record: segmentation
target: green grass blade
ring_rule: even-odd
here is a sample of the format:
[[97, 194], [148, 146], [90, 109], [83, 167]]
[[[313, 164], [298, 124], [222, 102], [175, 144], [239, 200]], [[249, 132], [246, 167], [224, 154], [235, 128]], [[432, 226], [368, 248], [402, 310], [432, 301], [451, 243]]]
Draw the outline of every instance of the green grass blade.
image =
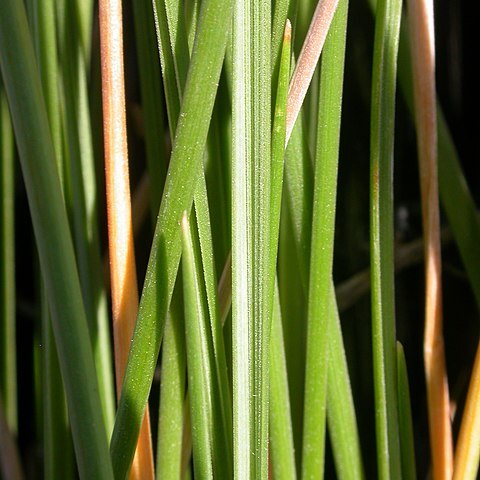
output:
[[408, 377], [407, 367], [403, 348], [401, 344], [397, 341], [397, 379], [398, 401], [399, 409], [398, 413], [399, 419], [399, 429], [401, 454], [402, 474], [402, 478], [409, 480], [416, 480], [416, 469], [414, 445], [413, 426], [411, 410], [411, 404]]
[[185, 343], [182, 298], [177, 285], [175, 289], [166, 322], [162, 350], [160, 394], [156, 472], [157, 480], [172, 478], [181, 478], [182, 464], [182, 446], [184, 422], [185, 382], [186, 361], [185, 356]]
[[161, 74], [157, 46], [154, 19], [151, 1], [147, 0], [141, 0], [133, 2], [136, 40], [138, 57], [140, 83], [142, 103], [143, 121], [145, 128], [145, 140], [147, 164], [150, 183], [150, 198], [152, 219], [155, 220], [160, 206], [162, 192], [166, 174], [166, 150], [163, 119], [163, 100], [160, 87], [161, 81]]
[[283, 49], [284, 40], [285, 24], [288, 17], [290, 23], [295, 16], [296, 2], [295, 0], [279, 0], [274, 3], [272, 14], [272, 35], [271, 50], [272, 58], [271, 62], [272, 74], [272, 86], [276, 86], [278, 83], [278, 79]]
[[171, 43], [166, 10], [165, 2], [158, 0], [153, 0], [152, 2], [154, 13], [155, 27], [161, 64], [168, 121], [172, 138], [174, 138], [180, 110], [180, 93], [177, 82], [174, 56], [171, 47]]
[[0, 398], [2, 402], [6, 421], [11, 432], [15, 434], [17, 430], [17, 393], [16, 342], [15, 268], [14, 187], [14, 142], [13, 131], [7, 103], [1, 83], [0, 84], [0, 192], [1, 203], [0, 212], [0, 362]]
[[371, 188], [370, 219], [370, 229], [372, 304], [372, 331], [377, 447], [377, 457], [379, 477], [384, 479], [401, 477], [396, 377], [394, 279], [393, 235], [393, 148], [395, 113], [396, 68], [401, 10], [401, 0], [383, 0], [378, 2], [377, 8], [372, 86], [370, 162]]
[[221, 452], [214, 452], [214, 419], [213, 402], [212, 367], [210, 360], [209, 344], [207, 325], [207, 306], [206, 295], [202, 285], [202, 278], [198, 240], [194, 243], [191, 227], [185, 212], [182, 222], [182, 242], [183, 248], [182, 265], [184, 292], [186, 349], [187, 366], [190, 406], [190, 412], [192, 423], [192, 441], [195, 476], [204, 479], [213, 478], [214, 472], [214, 455]]
[[50, 0], [45, 0], [47, 1], [34, 3], [35, 30], [36, 34], [34, 41], [36, 46], [37, 60], [40, 72], [49, 122], [57, 163], [57, 168], [60, 176], [60, 180], [63, 188], [64, 176], [64, 171], [62, 151], [62, 135], [58, 83], [58, 72], [59, 70], [55, 23], [56, 17], [55, 6], [54, 2]]
[[[168, 313], [163, 342], [162, 365], [162, 380], [161, 384], [157, 452], [157, 478], [181, 478], [183, 469], [183, 445], [185, 425], [184, 420], [185, 386], [185, 341], [183, 329], [183, 307], [180, 300], [180, 295], [174, 291], [172, 302]], [[169, 28], [166, 3], [162, 1], [152, 1], [155, 24], [155, 28], [163, 79], [168, 120], [171, 139], [174, 137], [180, 111], [180, 99], [181, 95], [177, 81], [174, 55], [170, 33], [174, 27]], [[171, 1], [167, 6], [171, 7]]]
[[[220, 430], [216, 436], [220, 450], [217, 456], [223, 463], [222, 467], [224, 472], [231, 472], [232, 444], [231, 434], [232, 428], [231, 421], [231, 398], [229, 389], [223, 338], [218, 312], [216, 293], [216, 280], [208, 201], [205, 180], [202, 174], [198, 182], [194, 199], [196, 215], [199, 228], [201, 250], [209, 312], [216, 376], [214, 383], [214, 399], [215, 405], [221, 413], [221, 423]], [[162, 54], [162, 65], [165, 77], [165, 89], [170, 112], [170, 128], [173, 133], [177, 120], [175, 116], [179, 110], [181, 91], [186, 79], [189, 59], [181, 54], [189, 50], [183, 23], [172, 13], [180, 11], [174, 2], [168, 2], [165, 6], [164, 17], [162, 17], [162, 5], [157, 5], [158, 18], [157, 25], [157, 32], [160, 40], [159, 44]], [[176, 82], [166, 80], [172, 79], [171, 70], [174, 65], [176, 72]], [[162, 40], [170, 38], [169, 45], [171, 49], [166, 47]], [[210, 151], [212, 142], [215, 138], [210, 137], [209, 142]], [[229, 477], [232, 473], [226, 473]]]
[[103, 274], [103, 268], [98, 230], [98, 218], [97, 207], [98, 197], [90, 119], [87, 82], [87, 71], [80, 41], [80, 36], [73, 2], [66, 2], [64, 11], [63, 26], [64, 37], [61, 43], [61, 53], [63, 72], [63, 121], [67, 142], [69, 182], [72, 191], [71, 208], [75, 246], [84, 302], [94, 354], [103, 414], [107, 433], [111, 432], [113, 428], [115, 405], [114, 389], [108, 306]]
[[185, 88], [185, 84], [187, 77], [190, 55], [188, 40], [183, 9], [179, 0], [167, 0], [165, 3], [166, 18], [170, 36], [170, 46], [174, 61], [178, 91], [182, 94]]
[[320, 83], [314, 193], [310, 271], [311, 275], [308, 306], [308, 322], [305, 401], [302, 474], [304, 479], [321, 476], [323, 471], [325, 442], [326, 403], [328, 362], [328, 340], [325, 332], [329, 330], [329, 326], [335, 221], [338, 160], [342, 95], [343, 89], [343, 71], [348, 5], [347, 1], [341, 1], [338, 6], [327, 37], [322, 57]]
[[233, 348], [234, 461], [236, 478], [266, 479], [268, 474], [268, 343], [270, 324], [271, 300], [268, 296], [270, 277], [269, 241], [270, 225], [268, 219], [270, 199], [270, 138], [271, 134], [270, 41], [270, 2], [261, 0], [237, 4], [234, 17], [233, 54], [233, 160], [232, 181], [233, 209], [232, 222], [232, 260], [233, 286], [232, 290], [233, 324], [232, 340]]
[[39, 77], [23, 4], [9, 0], [2, 3], [2, 14], [0, 18], [0, 61], [19, 151], [40, 258], [42, 271], [47, 290], [62, 373], [65, 385], [79, 471], [86, 478], [112, 478], [111, 464], [108, 459], [108, 449], [102, 417], [94, 364], [71, 238], [58, 175], [55, 164], [55, 158]]
[[270, 350], [270, 447], [273, 476], [276, 480], [293, 480], [297, 478], [296, 473], [295, 458], [289, 396], [287, 372], [285, 355], [283, 330], [278, 291], [278, 286], [275, 290], [274, 303], [272, 314], [272, 324]]
[[[183, 212], [191, 208], [197, 177], [201, 173], [203, 153], [227, 39], [229, 23], [224, 21], [231, 13], [232, 1], [208, 0], [203, 2], [184, 95], [166, 182], [140, 304], [138, 317], [111, 444], [111, 452], [117, 476], [123, 477], [128, 469], [133, 453], [142, 415], [148, 396], [162, 336], [164, 323], [176, 276], [181, 252], [179, 221]], [[217, 15], [221, 9], [223, 16]]]
[[75, 10], [75, 16], [78, 20], [79, 34], [79, 39], [83, 58], [86, 65], [89, 65], [91, 54], [91, 48], [92, 28], [94, 8], [94, 0], [75, 0], [73, 3]]
[[296, 246], [295, 250], [297, 254], [302, 286], [306, 295], [308, 291], [308, 282], [312, 225], [313, 185], [313, 177], [311, 156], [306, 141], [306, 132], [302, 115], [300, 115], [294, 127], [286, 150], [285, 161], [285, 192], [286, 206], [291, 214], [292, 226], [292, 235]]
[[269, 416], [271, 463], [276, 478], [296, 478], [295, 461], [288, 385], [282, 322], [280, 308], [278, 288], [275, 284], [275, 276], [277, 259], [284, 165], [286, 128], [286, 110], [288, 86], [290, 74], [291, 38], [291, 23], [286, 19], [279, 69], [277, 92], [272, 134], [271, 198], [270, 209], [270, 266], [271, 284], [268, 297], [273, 299], [272, 310], [272, 321], [270, 345], [270, 392], [271, 400]]
[[205, 169], [205, 178], [207, 185], [210, 215], [212, 226], [212, 237], [215, 254], [216, 273], [219, 278], [231, 250], [231, 162], [226, 160], [231, 158], [231, 101], [227, 83], [225, 79], [226, 75], [222, 75], [219, 90], [219, 94], [217, 98], [211, 125], [207, 150]]
[[272, 132], [271, 163], [271, 182], [270, 205], [270, 286], [268, 297], [273, 299], [277, 259], [280, 217], [281, 210], [284, 169], [285, 146], [286, 130], [286, 112], [288, 88], [290, 73], [291, 41], [291, 24], [287, 18], [284, 30], [284, 34], [279, 71]]
[[223, 478], [231, 477], [233, 472], [232, 461], [232, 414], [231, 397], [222, 328], [220, 320], [217, 296], [217, 284], [213, 251], [208, 201], [205, 180], [203, 175], [198, 182], [194, 200], [197, 225], [201, 251], [201, 256], [209, 316], [210, 337], [212, 344], [212, 351], [215, 373], [213, 381], [213, 399], [215, 411], [218, 415], [217, 422], [219, 426], [216, 433], [217, 446], [216, 451], [217, 462], [221, 464], [219, 468]]
[[327, 421], [335, 463], [337, 477], [341, 480], [359, 480], [365, 477], [363, 467], [359, 434], [356, 420], [355, 409], [348, 371], [348, 366], [342, 339], [341, 326], [332, 283], [332, 290], [330, 300], [329, 341], [328, 349], [329, 353], [327, 399]]
[[312, 205], [312, 187], [313, 177], [308, 149], [303, 147], [302, 114], [297, 122], [285, 154], [283, 204], [278, 259], [278, 278], [284, 328], [285, 347], [292, 409], [292, 424], [294, 437], [297, 468], [300, 470], [302, 446], [306, 336], [306, 297], [308, 290], [308, 279]]
[[46, 292], [42, 281], [41, 288], [42, 348], [41, 362], [42, 376], [43, 438], [44, 473], [44, 478], [53, 479], [61, 479], [70, 478], [73, 472], [72, 466], [71, 432], [69, 428], [67, 407], [55, 343]]
[[[44, 282], [40, 279], [41, 326], [42, 334], [43, 354], [41, 355], [43, 424], [44, 477], [54, 479], [69, 478], [72, 474], [72, 452], [70, 447], [71, 439], [65, 395], [52, 328], [51, 317]], [[65, 197], [65, 177], [62, 138], [62, 131], [59, 98], [58, 56], [55, 25], [56, 15], [54, 2], [48, 0], [44, 2], [38, 2], [34, 4], [34, 27], [37, 56], [49, 123], [55, 153], [57, 169], [61, 184], [63, 194]]]

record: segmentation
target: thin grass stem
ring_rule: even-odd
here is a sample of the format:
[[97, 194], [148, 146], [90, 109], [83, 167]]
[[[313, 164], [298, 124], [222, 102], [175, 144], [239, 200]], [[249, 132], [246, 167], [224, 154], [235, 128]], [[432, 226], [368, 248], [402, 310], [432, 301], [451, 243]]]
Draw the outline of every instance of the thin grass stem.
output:
[[0, 398], [3, 404], [5, 418], [11, 432], [16, 433], [18, 424], [17, 399], [16, 335], [15, 274], [15, 243], [14, 190], [14, 156], [15, 150], [13, 132], [8, 106], [3, 87], [0, 83], [0, 192], [1, 203], [0, 212], [0, 362]]
[[318, 110], [313, 209], [309, 291], [308, 302], [308, 323], [306, 365], [302, 476], [307, 479], [323, 475], [327, 395], [328, 353], [328, 338], [325, 332], [329, 330], [334, 234], [341, 110], [343, 86], [343, 71], [348, 3], [343, 1], [339, 6], [330, 27], [322, 57]]
[[379, 479], [395, 479], [401, 477], [401, 468], [399, 436], [397, 387], [395, 307], [394, 288], [393, 225], [393, 154], [395, 114], [396, 69], [401, 11], [401, 0], [384, 0], [377, 3], [372, 87], [370, 159], [370, 232], [372, 307], [372, 334], [377, 452]]
[[[120, 395], [138, 308], [138, 295], [131, 213], [124, 89], [123, 59], [122, 2], [106, 0], [100, 2], [99, 10], [100, 20], [104, 133], [107, 206], [109, 233], [109, 249], [112, 301], [113, 327], [115, 347], [115, 360], [117, 395]], [[130, 471], [130, 478], [154, 479], [153, 457], [148, 406], [144, 414], [136, 451]]]
[[451, 478], [453, 470], [453, 456], [448, 384], [444, 353], [441, 273], [440, 217], [438, 195], [437, 148], [437, 128], [434, 31], [433, 2], [429, 0], [408, 2], [408, 14], [411, 39], [411, 45], [416, 45], [412, 50], [413, 83], [418, 152], [420, 171], [420, 179], [425, 256], [425, 312], [424, 357], [428, 404], [431, 454], [434, 480]]
[[204, 479], [214, 479], [214, 471], [219, 474], [215, 469], [215, 453], [221, 453], [214, 449], [215, 444], [213, 399], [212, 368], [208, 341], [207, 318], [207, 305], [206, 294], [202, 284], [198, 239], [194, 239], [195, 230], [190, 226], [185, 212], [182, 221], [182, 242], [183, 248], [182, 265], [184, 292], [186, 349], [188, 379], [190, 402], [190, 414], [192, 421], [192, 437], [193, 457], [195, 476]]
[[47, 291], [62, 374], [66, 390], [79, 473], [86, 478], [102, 478], [109, 479], [113, 477], [111, 464], [108, 458], [108, 447], [102, 416], [92, 352], [70, 232], [62, 194], [41, 86], [40, 78], [36, 65], [33, 45], [23, 4], [9, 0], [2, 4], [2, 14], [0, 18], [0, 64], [8, 98], [24, 176], [39, 254], [42, 272]]
[[[49, 82], [55, 83], [61, 94], [61, 112], [63, 139], [66, 144], [62, 145], [63, 161], [63, 171], [59, 174], [64, 176], [64, 197], [71, 221], [81, 285], [95, 362], [104, 419], [107, 432], [110, 433], [113, 427], [115, 403], [109, 321], [106, 291], [102, 275], [101, 250], [98, 229], [97, 205], [98, 201], [97, 186], [93, 153], [87, 82], [87, 70], [79, 39], [79, 28], [74, 2], [58, 2], [56, 6], [58, 31], [61, 32], [57, 46], [60, 55], [61, 75], [48, 73]], [[48, 100], [47, 104], [52, 104], [50, 111], [54, 113], [54, 105], [52, 100]], [[43, 32], [49, 28], [48, 23], [38, 31]], [[46, 84], [46, 93], [53, 89]], [[52, 122], [52, 127], [56, 127], [56, 123]]]
[[157, 480], [169, 478], [182, 478], [182, 446], [184, 427], [185, 379], [186, 366], [185, 351], [185, 338], [181, 289], [176, 286], [173, 295], [165, 327], [164, 340], [162, 346], [160, 389], [160, 397], [157, 452], [156, 473]]
[[[111, 452], [117, 475], [123, 475], [127, 469], [134, 451], [135, 439], [139, 430], [141, 417], [148, 397], [162, 337], [164, 324], [176, 277], [181, 253], [181, 234], [179, 222], [183, 212], [191, 210], [197, 177], [201, 172], [203, 154], [227, 40], [229, 22], [225, 22], [225, 17], [230, 18], [233, 1], [207, 0], [202, 4], [192, 56], [167, 177], [142, 294], [137, 322], [111, 444]], [[220, 18], [218, 11], [223, 11], [224, 15]]]

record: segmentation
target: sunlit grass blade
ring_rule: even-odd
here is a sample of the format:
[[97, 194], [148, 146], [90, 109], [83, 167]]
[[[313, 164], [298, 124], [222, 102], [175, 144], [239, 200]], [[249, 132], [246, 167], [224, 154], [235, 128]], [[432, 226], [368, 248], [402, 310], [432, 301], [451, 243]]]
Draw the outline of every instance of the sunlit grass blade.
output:
[[[184, 444], [188, 436], [191, 452], [191, 430], [184, 420], [184, 412], [187, 402], [185, 394], [185, 346], [183, 318], [183, 307], [180, 300], [180, 293], [174, 291], [163, 339], [162, 370], [158, 432], [157, 457], [157, 478], [182, 478], [184, 469]], [[173, 2], [152, 1], [157, 42], [161, 66], [170, 136], [174, 138], [180, 112], [181, 95], [174, 51], [174, 43], [171, 38], [177, 31], [177, 23], [171, 26], [171, 15]], [[182, 87], [185, 83], [189, 58], [183, 60], [184, 69], [183, 74]], [[177, 37], [177, 42], [187, 43], [186, 34], [182, 37]], [[182, 290], [181, 284], [174, 288]]]
[[[186, 362], [185, 355], [185, 335], [184, 330], [182, 296], [175, 289], [166, 322], [162, 349], [160, 379], [160, 398], [156, 472], [157, 480], [169, 478], [181, 478], [182, 466], [182, 446], [184, 425], [185, 377]], [[175, 288], [180, 290], [179, 285]]]
[[289, 381], [293, 428], [297, 469], [300, 468], [302, 444], [305, 362], [306, 338], [306, 300], [308, 289], [308, 278], [310, 251], [313, 180], [311, 157], [304, 141], [302, 115], [298, 119], [285, 153], [283, 202], [278, 255], [278, 279], [284, 329], [285, 348]]
[[297, 120], [286, 149], [285, 160], [285, 190], [284, 194], [286, 206], [291, 217], [291, 228], [297, 256], [298, 266], [301, 276], [301, 284], [306, 296], [308, 291], [308, 277], [310, 257], [310, 247], [312, 226], [313, 186], [313, 176], [311, 156], [306, 141], [306, 129], [301, 115]]
[[[104, 138], [109, 250], [114, 342], [117, 396], [120, 397], [132, 337], [138, 309], [138, 296], [135, 255], [133, 241], [129, 176], [124, 84], [123, 51], [122, 6], [121, 1], [111, 0], [101, 0], [99, 6], [101, 49], [103, 118], [104, 122]], [[134, 479], [152, 479], [154, 475], [153, 454], [150, 426], [150, 417], [147, 403], [143, 417], [136, 450], [129, 476]]]
[[272, 299], [272, 321], [270, 345], [270, 409], [269, 414], [271, 463], [275, 478], [282, 479], [296, 479], [296, 473], [292, 426], [283, 330], [279, 299], [278, 286], [276, 282], [276, 273], [280, 218], [281, 208], [285, 150], [286, 120], [286, 112], [288, 85], [290, 74], [291, 40], [291, 24], [287, 18], [285, 25], [281, 51], [272, 133], [272, 145], [270, 221], [270, 283], [268, 297]]
[[232, 340], [233, 348], [234, 472], [239, 478], [266, 479], [268, 474], [268, 385], [269, 341], [271, 301], [268, 297], [270, 277], [269, 239], [270, 233], [269, 213], [270, 209], [270, 149], [271, 127], [270, 44], [270, 1], [237, 3], [234, 16], [233, 39], [233, 114], [232, 221], [232, 262], [233, 284], [232, 292], [233, 322]]
[[372, 86], [370, 160], [370, 234], [372, 302], [372, 330], [376, 433], [377, 443], [377, 460], [379, 477], [384, 479], [401, 477], [398, 415], [398, 405], [396, 383], [396, 339], [395, 316], [393, 239], [393, 155], [395, 111], [396, 69], [401, 11], [401, 0], [382, 0], [377, 5]]
[[78, 22], [79, 34], [79, 43], [81, 47], [85, 64], [89, 66], [91, 55], [91, 48], [92, 28], [94, 8], [94, 0], [74, 0], [72, 3], [75, 9], [75, 16]]
[[453, 478], [455, 480], [472, 480], [476, 478], [479, 469], [480, 451], [480, 345], [477, 350], [472, 372], [466, 401], [459, 434], [455, 451]]
[[[232, 10], [232, 1], [206, 0], [202, 5], [185, 91], [166, 182], [140, 304], [137, 322], [111, 444], [111, 452], [117, 475], [124, 475], [130, 464], [143, 410], [146, 403], [159, 350], [165, 319], [177, 272], [181, 250], [179, 221], [183, 212], [189, 210], [192, 204], [197, 177], [201, 173], [203, 152], [207, 137], [209, 121], [212, 110], [225, 49], [229, 23], [225, 18], [229, 18]], [[221, 9], [223, 16], [217, 15]]]
[[217, 277], [221, 276], [225, 262], [231, 251], [231, 163], [225, 160], [231, 158], [231, 103], [230, 90], [226, 79], [227, 75], [222, 74], [217, 98], [210, 129], [205, 165], [205, 180], [207, 185], [212, 234], [213, 247], [215, 252], [215, 264]]
[[[196, 217], [199, 230], [199, 237], [201, 248], [202, 265], [204, 269], [205, 283], [208, 304], [217, 378], [216, 385], [219, 389], [220, 402], [223, 420], [224, 440], [226, 448], [225, 460], [228, 464], [231, 454], [231, 416], [230, 397], [223, 340], [218, 312], [216, 285], [215, 262], [213, 250], [209, 205], [204, 175], [198, 180], [194, 200]], [[182, 96], [188, 70], [189, 59], [187, 33], [182, 18], [177, 14], [180, 10], [177, 0], [172, 0], [165, 3], [166, 25], [160, 25], [161, 16], [158, 17], [158, 28], [167, 27], [170, 38], [169, 44], [171, 52], [164, 50], [164, 72], [169, 75], [168, 69], [169, 65], [165, 58], [168, 54], [172, 54], [172, 62], [175, 67], [177, 89], [173, 88], [173, 84], [169, 83], [165, 85], [168, 95], [171, 113], [171, 132], [174, 132], [178, 119], [173, 115], [178, 114], [179, 110], [177, 106]], [[209, 140], [207, 154], [207, 164], [212, 161], [208, 156], [216, 154], [215, 147], [219, 147], [213, 134]], [[198, 13], [198, 2], [193, 2], [190, 23], [196, 25]], [[218, 118], [214, 117], [212, 120], [213, 130], [217, 134], [218, 126]], [[193, 25], [190, 29], [190, 38], [196, 30]], [[160, 42], [160, 49], [165, 48]], [[218, 159], [213, 160], [218, 163]]]
[[36, 67], [33, 48], [23, 4], [8, 0], [2, 3], [2, 14], [0, 18], [0, 61], [19, 151], [42, 269], [50, 305], [61, 369], [66, 391], [77, 459], [80, 475], [86, 478], [112, 478], [111, 464], [108, 458], [108, 449], [102, 416], [92, 352], [68, 222], [63, 202], [59, 178], [55, 164], [55, 157], [42, 94], [39, 74]]
[[[272, 460], [271, 462], [275, 478], [295, 478], [296, 474], [289, 401], [288, 383], [287, 379], [283, 336], [278, 291], [275, 289], [272, 317], [272, 335], [270, 345], [270, 365], [271, 371], [270, 384], [271, 394], [270, 417], [270, 443]], [[271, 231], [271, 249], [270, 254], [272, 265], [275, 266], [278, 237], [278, 230], [283, 173], [283, 163], [285, 136], [285, 119], [286, 98], [289, 75], [291, 28], [287, 19], [282, 54], [282, 62], [280, 68], [280, 82], [278, 88], [272, 138], [272, 180], [270, 225]], [[231, 303], [231, 261], [229, 256], [224, 268], [219, 286], [220, 308], [220, 313], [223, 325]]]
[[[218, 409], [221, 415], [221, 421], [215, 439], [220, 450], [217, 456], [223, 463], [223, 475], [231, 476], [232, 441], [231, 398], [226, 367], [226, 363], [221, 326], [218, 311], [216, 288], [216, 279], [209, 211], [209, 205], [203, 172], [197, 184], [194, 200], [197, 223], [199, 228], [199, 234], [202, 262], [204, 270], [206, 292], [208, 304], [216, 377], [213, 381], [214, 406]], [[188, 51], [188, 45], [183, 23], [174, 13], [179, 12], [175, 1], [165, 3], [165, 11], [163, 5], [157, 5], [157, 32], [161, 54], [162, 66], [165, 77], [165, 90], [169, 111], [170, 129], [173, 135], [176, 125], [182, 91], [186, 79], [189, 60], [189, 56], [181, 55]], [[210, 154], [217, 155], [213, 147], [217, 145], [215, 136], [211, 136], [208, 145]], [[217, 123], [218, 119], [213, 117], [213, 131], [217, 132], [218, 127]], [[176, 82], [173, 82], [171, 69], [174, 65]], [[213, 160], [207, 154], [207, 164]], [[170, 39], [166, 46], [165, 39]], [[213, 161], [218, 163], [218, 159], [214, 158]]]
[[[71, 221], [82, 292], [93, 349], [105, 425], [109, 434], [113, 428], [115, 403], [112, 366], [111, 361], [112, 356], [106, 291], [104, 286], [98, 226], [98, 196], [93, 153], [91, 124], [88, 100], [87, 69], [79, 38], [79, 28], [73, 2], [60, 3], [56, 5], [58, 32], [61, 36], [58, 45], [60, 57], [61, 75], [49, 77], [49, 81], [55, 83], [61, 80], [61, 102], [62, 124], [66, 145], [63, 149], [64, 154], [63, 169], [66, 174], [64, 195], [68, 210], [71, 214]], [[50, 110], [55, 114], [53, 100], [49, 100]], [[48, 25], [42, 28], [47, 30]]]
[[165, 2], [158, 0], [154, 0], [152, 3], [154, 14], [155, 27], [163, 80], [168, 121], [170, 127], [171, 137], [174, 138], [180, 110], [180, 91], [177, 82], [174, 56], [171, 47], [171, 43], [166, 10]]
[[286, 127], [286, 116], [288, 85], [290, 74], [291, 40], [291, 22], [287, 19], [285, 23], [278, 77], [278, 82], [275, 101], [275, 106], [272, 131], [271, 162], [271, 181], [270, 204], [270, 272], [269, 276], [270, 280], [270, 284], [268, 294], [268, 298], [273, 299], [274, 295], [277, 260], [280, 218], [282, 199], [284, 168]]
[[192, 423], [192, 435], [193, 457], [195, 476], [206, 479], [214, 477], [214, 412], [212, 408], [213, 397], [212, 372], [207, 326], [207, 306], [206, 295], [202, 285], [201, 268], [199, 257], [199, 244], [195, 246], [189, 222], [185, 212], [182, 222], [182, 242], [183, 248], [182, 265], [184, 292], [186, 349], [188, 379], [190, 403], [190, 412]]
[[409, 480], [416, 480], [416, 468], [414, 444], [413, 427], [411, 408], [411, 402], [407, 366], [403, 348], [401, 344], [397, 341], [397, 384], [399, 412], [399, 428], [402, 471], [402, 478]]
[[408, 1], [409, 32], [411, 36], [414, 107], [420, 176], [423, 233], [425, 250], [425, 312], [424, 355], [430, 438], [430, 446], [433, 475], [435, 479], [451, 479], [453, 470], [453, 458], [449, 392], [443, 335], [443, 319], [440, 230], [440, 216], [438, 194], [436, 92], [435, 77], [435, 59], [433, 1], [429, 0]]
[[349, 375], [347, 361], [343, 344], [340, 321], [332, 285], [332, 290], [330, 296], [329, 342], [328, 349], [329, 353], [328, 368], [327, 401], [327, 416], [328, 430], [332, 445], [337, 477], [342, 480], [355, 480], [364, 478], [362, 455], [360, 445], [360, 439], [356, 419], [355, 409]]
[[270, 447], [273, 476], [276, 480], [296, 480], [295, 451], [293, 441], [293, 437], [286, 362], [285, 355], [283, 330], [278, 291], [276, 286], [273, 301], [270, 352]]
[[1, 200], [0, 215], [0, 398], [3, 404], [5, 419], [11, 432], [15, 434], [17, 430], [17, 387], [16, 346], [15, 263], [14, 189], [14, 144], [13, 131], [9, 111], [2, 84], [0, 83], [0, 196]]
[[217, 283], [216, 279], [208, 201], [205, 179], [201, 177], [197, 184], [194, 200], [196, 221], [200, 245], [200, 251], [209, 317], [210, 336], [212, 344], [212, 348], [214, 375], [212, 382], [213, 405], [217, 426], [215, 438], [216, 444], [215, 449], [219, 471], [216, 475], [231, 477], [233, 472], [232, 461], [233, 448], [232, 443], [232, 415], [231, 396], [227, 369], [222, 327], [219, 315], [219, 310], [217, 296]]
[[311, 478], [323, 475], [324, 461], [327, 381], [328, 363], [328, 338], [325, 332], [329, 331], [329, 317], [332, 276], [338, 161], [343, 80], [343, 71], [348, 3], [342, 0], [337, 10], [328, 33], [322, 57], [317, 128], [317, 139], [315, 165], [310, 271], [310, 279], [308, 303], [308, 320], [304, 422], [302, 469], [303, 478]]

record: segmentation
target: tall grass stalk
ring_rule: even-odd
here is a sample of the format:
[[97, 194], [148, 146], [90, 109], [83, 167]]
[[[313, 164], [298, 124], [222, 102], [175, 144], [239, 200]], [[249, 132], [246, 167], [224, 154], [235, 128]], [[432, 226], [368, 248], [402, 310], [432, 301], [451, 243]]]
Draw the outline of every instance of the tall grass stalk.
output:
[[[99, 9], [101, 45], [102, 88], [106, 181], [107, 209], [109, 232], [109, 249], [112, 302], [113, 330], [115, 345], [115, 359], [117, 395], [120, 395], [138, 308], [138, 298], [136, 268], [133, 240], [130, 195], [124, 85], [123, 52], [122, 9], [121, 2], [105, 0], [100, 2]], [[150, 426], [150, 417], [147, 403], [143, 417], [136, 451], [130, 471], [130, 478], [154, 479], [153, 455]]]
[[[20, 478], [42, 470], [45, 478], [173, 478], [338, 479], [436, 477], [475, 478], [479, 465], [478, 332], [474, 321], [480, 301], [480, 223], [469, 155], [471, 124], [464, 115], [472, 91], [462, 69], [462, 42], [469, 38], [469, 27], [459, 22], [459, 5], [438, 6], [435, 19], [429, 2], [411, 2], [402, 10], [401, 0], [354, 2], [343, 0], [249, 0], [140, 0], [131, 4], [94, 0], [3, 1], [0, 19], [0, 150], [1, 160], [0, 271], [0, 466], [4, 475]], [[427, 372], [448, 369], [456, 411], [453, 426], [460, 431], [454, 450], [449, 434], [429, 440], [428, 417], [435, 419], [435, 401], [427, 400], [422, 362], [423, 272], [421, 267], [424, 238], [426, 265], [436, 265], [437, 277], [427, 285], [444, 283], [445, 333], [444, 352], [432, 357]], [[434, 97], [433, 23], [437, 32], [438, 84], [445, 111]], [[139, 472], [134, 455], [139, 441], [147, 446], [147, 461]], [[415, 137], [421, 164], [423, 193], [416, 190]], [[442, 421], [432, 423], [450, 428], [448, 397], [444, 394]], [[440, 340], [426, 328], [426, 353]], [[421, 237], [422, 211], [435, 220]], [[130, 326], [110, 329], [124, 315]], [[123, 285], [117, 279], [122, 264], [126, 266]], [[433, 330], [444, 329], [438, 315]], [[443, 209], [438, 210], [436, 180]], [[421, 93], [420, 78], [430, 87]], [[118, 401], [115, 405], [114, 363]], [[440, 277], [440, 252], [445, 266]]]
[[[43, 275], [46, 284], [61, 367], [66, 389], [78, 465], [81, 474], [86, 477], [112, 478], [111, 464], [108, 460], [108, 449], [106, 435], [102, 419], [95, 370], [72, 243], [62, 196], [53, 147], [31, 38], [23, 5], [9, 1], [4, 3], [0, 24], [0, 39], [2, 46], [0, 57], [2, 71], [27, 188]], [[68, 311], [69, 321], [65, 321], [64, 313]], [[38, 161], [38, 152], [42, 152], [40, 164]], [[39, 135], [31, 136], [31, 131], [37, 131]], [[85, 414], [89, 418], [89, 422], [84, 421]], [[23, 83], [18, 82], [19, 78], [25, 79]], [[51, 199], [47, 207], [46, 198]]]
[[438, 197], [437, 150], [437, 124], [435, 74], [435, 55], [433, 21], [433, 2], [426, 0], [419, 2], [409, 2], [409, 24], [412, 37], [411, 45], [419, 45], [412, 52], [413, 80], [418, 149], [422, 198], [422, 211], [425, 251], [425, 315], [424, 356], [429, 412], [430, 440], [432, 451], [433, 478], [451, 478], [453, 469], [452, 435], [450, 421], [450, 406], [443, 337], [443, 309], [441, 279], [440, 217]]
[[376, 422], [377, 456], [379, 477], [384, 479], [401, 477], [401, 470], [399, 436], [398, 404], [396, 384], [397, 373], [395, 343], [396, 334], [395, 319], [393, 238], [393, 148], [395, 112], [396, 69], [401, 13], [401, 0], [384, 0], [377, 3], [372, 89], [370, 164], [370, 231], [372, 302], [372, 332]]

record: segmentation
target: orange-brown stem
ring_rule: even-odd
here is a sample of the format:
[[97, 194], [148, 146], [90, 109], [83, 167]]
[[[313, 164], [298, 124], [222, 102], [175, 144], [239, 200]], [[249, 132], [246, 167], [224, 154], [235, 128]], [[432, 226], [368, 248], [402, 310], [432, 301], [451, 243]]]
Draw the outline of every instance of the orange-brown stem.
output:
[[[122, 13], [121, 0], [100, 0], [99, 7], [101, 54], [102, 92], [107, 205], [110, 270], [117, 396], [120, 394], [138, 309], [138, 294], [133, 240], [129, 179], [124, 88]], [[130, 474], [131, 479], [153, 479], [153, 453], [151, 439], [149, 416], [147, 407], [144, 417]]]
[[433, 479], [451, 479], [453, 468], [452, 437], [451, 429], [449, 395], [445, 361], [444, 342], [443, 337], [441, 271], [441, 252], [437, 171], [437, 131], [433, 10], [433, 0], [409, 0], [408, 7], [412, 51], [415, 109], [418, 143], [424, 238], [426, 289], [424, 355], [428, 404]]

